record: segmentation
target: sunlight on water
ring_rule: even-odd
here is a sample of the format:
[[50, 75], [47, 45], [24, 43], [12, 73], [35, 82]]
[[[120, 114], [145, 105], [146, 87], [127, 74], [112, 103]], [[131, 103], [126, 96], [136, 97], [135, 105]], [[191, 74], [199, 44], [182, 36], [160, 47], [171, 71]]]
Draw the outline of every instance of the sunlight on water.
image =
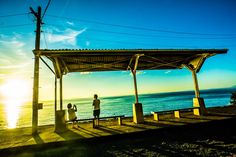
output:
[[[15, 94], [12, 94], [11, 97], [0, 99], [0, 129], [24, 127], [28, 127], [32, 126], [32, 102], [28, 102], [20, 97], [17, 100]], [[184, 91], [186, 92], [160, 93], [156, 94], [152, 94], [140, 95], [140, 101], [143, 105], [143, 111], [144, 115], [150, 115], [151, 111], [160, 111], [173, 109], [180, 108], [187, 108], [192, 106], [192, 99], [194, 96], [194, 92]], [[134, 101], [134, 96], [119, 96], [115, 97], [105, 97], [101, 98], [101, 117], [109, 116], [118, 115], [132, 116], [132, 104]], [[236, 90], [231, 88], [229, 89], [207, 90], [201, 92], [201, 95], [205, 100], [206, 107], [224, 106], [228, 104], [230, 100], [231, 92]], [[78, 110], [76, 113], [79, 119], [87, 118], [91, 118], [93, 114], [92, 111], [91, 99], [90, 98], [86, 99], [79, 99], [65, 100], [63, 109], [67, 109], [67, 104], [71, 103], [76, 105]], [[43, 110], [39, 110], [39, 125], [43, 125], [54, 124], [55, 120], [54, 111], [54, 101], [45, 101]]]
[[29, 83], [25, 80], [18, 78], [10, 78], [12, 79], [8, 79], [4, 84], [0, 86], [0, 93], [2, 97], [4, 105], [6, 116], [6, 120], [7, 128], [16, 128], [19, 124], [18, 120], [19, 122], [20, 107], [23, 106], [25, 101], [29, 98], [30, 94], [30, 87]]
[[11, 100], [9, 101], [5, 101], [6, 108], [7, 120], [7, 128], [16, 128], [19, 117], [20, 110], [19, 108], [22, 104], [22, 102], [18, 101]]

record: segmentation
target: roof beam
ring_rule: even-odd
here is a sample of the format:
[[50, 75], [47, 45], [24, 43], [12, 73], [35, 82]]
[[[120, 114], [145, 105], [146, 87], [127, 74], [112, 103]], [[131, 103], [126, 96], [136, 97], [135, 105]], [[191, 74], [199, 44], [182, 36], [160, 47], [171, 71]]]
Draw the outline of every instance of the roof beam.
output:
[[64, 60], [61, 60], [64, 68], [63, 73], [66, 74], [70, 71], [69, 70], [67, 65]]
[[62, 69], [58, 59], [57, 57], [55, 58], [54, 59], [54, 63], [53, 61], [55, 70], [56, 73], [56, 77], [58, 78], [61, 78], [62, 77], [62, 73], [61, 69]]
[[[62, 50], [40, 50], [41, 55], [47, 57], [54, 62], [54, 70], [58, 77], [64, 74], [71, 72], [91, 71], [107, 71], [130, 70], [142, 70], [175, 69], [181, 69], [183, 64], [185, 64], [189, 66], [193, 66], [197, 73], [200, 70], [206, 58], [218, 54], [222, 54], [227, 52], [227, 49], [118, 49], [112, 50], [106, 49], [102, 50], [94, 49], [87, 50], [87, 49], [72, 50], [68, 49]], [[143, 57], [139, 59], [142, 55]]]
[[207, 54], [203, 54], [201, 55], [197, 55], [199, 56], [189, 62], [188, 65], [188, 70], [191, 66], [191, 69], [197, 72], [199, 72], [203, 64], [206, 59], [206, 57], [209, 55]]
[[[127, 68], [128, 71], [129, 69], [135, 72], [136, 72], [138, 65], [138, 61], [141, 56], [144, 56], [144, 54], [135, 54], [130, 60], [129, 64]], [[132, 63], [135, 58], [134, 66], [132, 68]]]
[[49, 69], [54, 75], [55, 73], [52, 69], [42, 57], [39, 58], [42, 60], [42, 61]]

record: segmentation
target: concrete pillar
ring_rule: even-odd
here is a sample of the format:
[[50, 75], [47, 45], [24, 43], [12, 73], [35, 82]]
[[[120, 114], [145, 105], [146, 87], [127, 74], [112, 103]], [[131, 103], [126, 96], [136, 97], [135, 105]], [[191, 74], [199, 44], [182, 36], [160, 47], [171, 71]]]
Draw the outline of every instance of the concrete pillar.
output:
[[[63, 92], [62, 88], [63, 90], [62, 85], [62, 75], [60, 78], [60, 110], [57, 110], [55, 114], [56, 114], [55, 132], [61, 133], [59, 132], [65, 132], [67, 130], [66, 123], [66, 110], [63, 110]], [[57, 86], [56, 84], [56, 80], [55, 83], [56, 87]], [[57, 94], [56, 90], [55, 88], [55, 91]]]
[[204, 99], [199, 97], [200, 98], [193, 98], [193, 107], [199, 107], [197, 109], [193, 109], [193, 111], [194, 115], [201, 116], [199, 115], [203, 115], [207, 113], [205, 106], [205, 104]]
[[134, 103], [133, 106], [133, 122], [137, 124], [142, 123], [144, 122], [143, 111], [142, 104], [140, 103]]
[[174, 117], [176, 118], [180, 118], [180, 111], [176, 110], [178, 111], [174, 111]]
[[193, 109], [193, 111], [194, 115], [198, 115], [198, 116], [206, 114], [206, 110], [205, 106], [204, 99], [200, 97], [199, 87], [198, 82], [197, 75], [195, 70], [191, 70], [194, 82], [195, 92], [195, 98], [193, 98], [193, 107], [199, 107], [199, 109]]
[[66, 122], [66, 111], [64, 110], [59, 110], [57, 111], [56, 112], [56, 121], [55, 128], [55, 132], [59, 133], [64, 132], [67, 130], [66, 124], [65, 120]]
[[134, 82], [135, 97], [136, 101], [133, 105], [133, 122], [137, 124], [139, 123], [143, 123], [144, 121], [143, 114], [143, 110], [142, 105], [143, 104], [139, 103], [138, 96], [137, 83], [136, 76], [136, 72], [137, 71], [133, 70], [132, 71]]
[[193, 98], [193, 107], [199, 107], [199, 109], [193, 109], [194, 116], [195, 115], [199, 115], [197, 116], [203, 115], [207, 113], [205, 106], [204, 99], [200, 97], [200, 93], [199, 88], [197, 77], [196, 71], [192, 66], [186, 65], [184, 66], [186, 67], [191, 71], [194, 83], [195, 93], [195, 98]]
[[118, 125], [122, 125], [122, 118], [120, 117], [118, 117]]
[[154, 120], [159, 121], [159, 114], [157, 113], [153, 113], [153, 116]]
[[140, 56], [143, 56], [143, 54], [136, 54], [135, 57], [135, 61], [134, 66], [132, 69], [129, 65], [129, 67], [133, 75], [134, 85], [135, 99], [135, 103], [133, 105], [133, 122], [139, 124], [137, 123], [142, 123], [144, 122], [143, 111], [142, 105], [143, 104], [139, 103], [138, 94], [137, 83], [136, 74], [136, 70], [138, 66], [138, 61]]

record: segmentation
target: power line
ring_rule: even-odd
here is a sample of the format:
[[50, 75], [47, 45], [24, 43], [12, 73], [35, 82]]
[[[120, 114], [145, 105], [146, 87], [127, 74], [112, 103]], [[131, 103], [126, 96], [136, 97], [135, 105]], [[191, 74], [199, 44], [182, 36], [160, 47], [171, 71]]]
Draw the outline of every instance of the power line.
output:
[[217, 37], [219, 38], [215, 37], [191, 37], [175, 36], [169, 36], [159, 35], [155, 35], [139, 34], [135, 33], [119, 32], [110, 31], [95, 29], [89, 29], [87, 30], [98, 32], [110, 33], [114, 34], [127, 35], [135, 36], [150, 37], [154, 37], [169, 38], [176, 38], [191, 39], [236, 39], [236, 35], [234, 38], [234, 36], [230, 37]]
[[[199, 48], [199, 46], [189, 45], [168, 45], [158, 44], [160, 43], [156, 44], [144, 43], [137, 42], [121, 41], [113, 40], [109, 40], [97, 38], [92, 38], [88, 37], [88, 38], [83, 37], [79, 37], [79, 39], [84, 39], [90, 41], [88, 40], [93, 41], [99, 41], [103, 42], [105, 41], [107, 43], [113, 43], [117, 44], [128, 45], [130, 46], [131, 44], [134, 45], [141, 45], [154, 47], [158, 47], [162, 46], [160, 47], [177, 48]], [[226, 46], [220, 45], [222, 46], [218, 46], [218, 47], [223, 48], [228, 47]]]
[[42, 20], [43, 19], [48, 8], [50, 4], [51, 0], [49, 0], [46, 7], [41, 19]]
[[[162, 46], [175, 48], [174, 47], [178, 48], [176, 47], [198, 47], [196, 46], [189, 46], [183, 45], [185, 46], [179, 45], [166, 45], [154, 44], [148, 43], [132, 42], [128, 41], [114, 40], [109, 40], [97, 38], [85, 37], [80, 37], [77, 39], [81, 39], [91, 41], [101, 42], [112, 43], [126, 45], [141, 45], [155, 47]], [[64, 35], [62, 36], [69, 37], [73, 38], [75, 37], [67, 36], [68, 35]], [[43, 32], [46, 33], [50, 33], [48, 32]]]
[[160, 32], [168, 33], [189, 35], [203, 35], [220, 36], [231, 36], [236, 35], [236, 34], [224, 34], [208, 33], [200, 33], [190, 32], [178, 31], [166, 30], [160, 29], [156, 29], [140, 27], [124, 25], [114, 24], [101, 22], [88, 20], [73, 18], [66, 17], [53, 15], [47, 15], [50, 17], [59, 18], [63, 19], [79, 21], [89, 23], [105, 25], [117, 27], [132, 29], [141, 30], [149, 31]]
[[[129, 44], [134, 44], [145, 45], [154, 46], [154, 44], [141, 43], [135, 42], [120, 41], [112, 40], [113, 41], [104, 39], [92, 38], [88, 37], [90, 38], [85, 38], [81, 37], [78, 39], [87, 39], [85, 40], [89, 39], [90, 40], [103, 41], [116, 43]], [[70, 36], [65, 35], [62, 36], [68, 37], [75, 38]], [[43, 32], [46, 33], [50, 33], [48, 32]]]
[[46, 48], [47, 49], [48, 49], [48, 45], [46, 39], [45, 32], [43, 31], [44, 40]]
[[103, 41], [113, 43], [127, 44], [131, 45], [130, 44], [140, 45], [153, 46], [159, 45], [157, 44], [150, 44], [146, 43], [132, 42], [125, 41], [115, 40], [108, 40], [104, 39], [92, 38], [88, 37], [90, 38], [84, 38], [80, 37], [80, 39], [86, 39], [99, 41]]
[[[120, 32], [110, 31], [98, 29], [88, 29], [89, 31], [100, 32], [114, 34], [125, 35], [136, 36], [156, 38], [156, 37], [159, 38], [175, 38], [179, 39], [177, 38], [188, 39], [236, 39], [236, 36], [228, 37], [190, 37], [176, 36], [172, 36], [156, 35], [152, 35], [142, 34], [134, 33]], [[53, 26], [60, 27], [64, 27], [66, 26], [60, 25], [50, 24], [46, 24], [44, 25]], [[76, 28], [78, 27], [74, 27], [72, 28]]]
[[[127, 41], [123, 41], [119, 40], [120, 41], [114, 40], [110, 40], [95, 38], [88, 37], [88, 38], [83, 37], [79, 37], [79, 39], [91, 40], [98, 41], [103, 41], [111, 43], [126, 44], [126, 45], [129, 44], [129, 45], [132, 44], [139, 45], [154, 46], [156, 47], [158, 45], [158, 46], [162, 46], [164, 45], [146, 43], [134, 42]], [[113, 33], [129, 35], [143, 35], [147, 36], [149, 35], [141, 34], [133, 34], [121, 32], [106, 31], [102, 30], [94, 29], [88, 29], [94, 31], [99, 31], [107, 33]], [[178, 45], [166, 45], [163, 46], [171, 47], [186, 47], [186, 45], [182, 46]], [[46, 24], [44, 25], [51, 26], [64, 27], [66, 26], [60, 25], [50, 24]], [[235, 39], [232, 37], [227, 37], [229, 38], [224, 38], [227, 39]], [[221, 38], [209, 38], [212, 39], [223, 39]], [[66, 36], [68, 37], [75, 38], [70, 36], [65, 35], [62, 36]], [[165, 36], [154, 36], [157, 37], [167, 37]], [[53, 33], [51, 32], [44, 32], [47, 33]], [[173, 37], [170, 36], [166, 36], [171, 38]], [[195, 47], [193, 46], [187, 46], [190, 47]], [[183, 37], [186, 38], [188, 37]], [[202, 38], [205, 39], [207, 38]], [[177, 36], [176, 38], [178, 38]], [[193, 39], [195, 39], [194, 37]]]
[[4, 15], [0, 15], [0, 18], [10, 17], [17, 16], [27, 15], [29, 13], [19, 13], [17, 14], [12, 14]]
[[18, 24], [16, 25], [8, 25], [0, 26], [0, 28], [7, 28], [18, 27], [29, 26], [33, 24]]

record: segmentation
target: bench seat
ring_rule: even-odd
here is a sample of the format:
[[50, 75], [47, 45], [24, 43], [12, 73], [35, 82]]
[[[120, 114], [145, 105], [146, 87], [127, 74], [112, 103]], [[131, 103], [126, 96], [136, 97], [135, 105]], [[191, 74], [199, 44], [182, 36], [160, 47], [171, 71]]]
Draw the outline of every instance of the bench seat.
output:
[[106, 119], [117, 119], [118, 121], [118, 125], [122, 125], [122, 118], [126, 117], [123, 115], [119, 115], [121, 116], [111, 116], [103, 117], [99, 117], [99, 120]]
[[[159, 111], [153, 112], [153, 111], [150, 113], [154, 115], [153, 116], [154, 120], [159, 121], [159, 115], [162, 114], [170, 113], [174, 113], [174, 117], [177, 118], [181, 118], [181, 116], [180, 111], [184, 111], [197, 110], [197, 113], [201, 113], [199, 111], [199, 107], [193, 107], [191, 108], [187, 108], [179, 109], [171, 110]], [[194, 114], [199, 116], [201, 114]]]
[[[99, 120], [112, 119], [117, 119], [118, 121], [118, 125], [122, 125], [122, 118], [126, 117], [124, 115], [120, 115], [118, 116], [111, 116], [103, 117], [99, 117]], [[93, 118], [88, 118], [86, 119], [81, 119], [73, 120], [76, 122], [89, 121], [93, 121], [93, 128], [95, 124], [95, 119]], [[66, 123], [72, 123], [73, 121], [66, 121]]]

